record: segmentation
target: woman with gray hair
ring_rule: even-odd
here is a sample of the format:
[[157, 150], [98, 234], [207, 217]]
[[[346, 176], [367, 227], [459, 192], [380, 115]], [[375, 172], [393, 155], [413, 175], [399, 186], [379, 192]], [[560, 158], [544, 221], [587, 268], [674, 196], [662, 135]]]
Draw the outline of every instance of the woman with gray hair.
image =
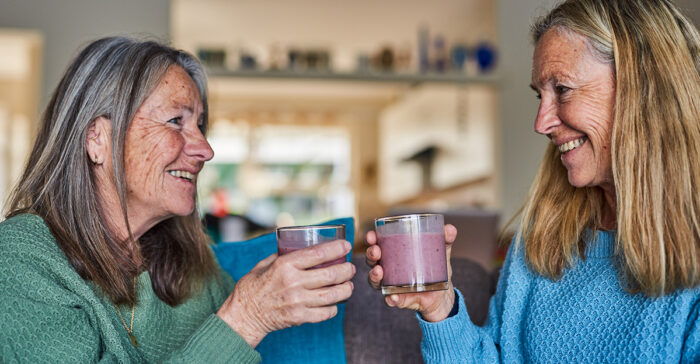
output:
[[198, 215], [196, 197], [196, 178], [204, 163], [214, 156], [205, 138], [208, 111], [205, 74], [200, 64], [190, 55], [155, 42], [114, 37], [101, 39], [89, 44], [71, 64], [51, 98], [25, 171], [10, 198], [7, 218], [0, 226], [0, 361], [39, 362], [260, 362], [260, 355], [253, 350], [267, 333], [294, 325], [326, 320], [337, 314], [337, 303], [351, 296], [354, 265], [347, 263], [319, 269], [306, 269], [346, 255], [351, 247], [346, 241], [336, 241], [279, 257], [273, 255], [262, 261], [236, 284], [216, 264]]
[[[422, 351], [427, 363], [567, 363], [700, 363], [700, 138], [700, 34], [670, 0], [566, 0], [533, 26], [534, 51], [531, 87], [541, 101], [533, 128], [551, 141], [523, 209], [520, 226], [507, 255], [485, 327], [476, 327], [470, 320], [461, 293], [457, 290], [386, 296], [388, 305], [417, 310], [423, 332]], [[374, 286], [382, 280], [381, 249], [377, 246], [374, 232], [367, 235], [369, 263], [375, 265], [368, 277]], [[453, 226], [445, 227], [448, 248], [457, 235]]]

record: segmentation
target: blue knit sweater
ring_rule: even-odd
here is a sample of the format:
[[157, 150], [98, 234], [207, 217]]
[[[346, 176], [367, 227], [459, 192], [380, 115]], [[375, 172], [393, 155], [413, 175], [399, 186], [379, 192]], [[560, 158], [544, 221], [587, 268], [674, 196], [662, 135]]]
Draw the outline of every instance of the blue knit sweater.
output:
[[475, 326], [470, 320], [460, 291], [457, 296], [459, 307], [457, 315], [433, 324], [418, 318], [423, 331], [422, 352], [427, 363], [636, 363], [700, 363], [700, 289], [684, 290], [658, 298], [651, 298], [638, 294], [629, 294], [621, 287], [614, 253], [615, 233], [599, 231], [593, 240], [591, 232], [586, 233], [589, 243], [585, 253], [586, 259], [577, 261], [574, 267], [567, 270], [559, 281], [554, 282], [535, 273], [527, 267], [521, 249], [510, 249], [500, 277], [496, 294], [491, 300], [488, 319], [484, 327]]

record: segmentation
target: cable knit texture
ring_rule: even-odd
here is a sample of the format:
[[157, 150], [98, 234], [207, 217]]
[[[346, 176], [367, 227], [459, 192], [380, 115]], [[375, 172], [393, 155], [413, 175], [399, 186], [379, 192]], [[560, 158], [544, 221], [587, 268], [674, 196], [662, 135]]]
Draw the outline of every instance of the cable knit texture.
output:
[[510, 249], [500, 277], [496, 294], [491, 300], [488, 319], [484, 327], [478, 327], [471, 323], [461, 294], [458, 290], [459, 309], [457, 315], [434, 324], [418, 318], [423, 332], [422, 350], [426, 363], [700, 363], [700, 324], [699, 313], [700, 289], [690, 289], [657, 298], [650, 298], [640, 294], [629, 294], [622, 288], [619, 278], [618, 260], [614, 252], [615, 232], [599, 231], [595, 236], [587, 230], [584, 238], [589, 242], [584, 259], [579, 259], [573, 267], [567, 270], [561, 279], [555, 282], [536, 274], [526, 266], [521, 250]]
[[[18, 362], [37, 363], [41, 362], [72, 363], [96, 362], [105, 363], [130, 363], [135, 362], [210, 363], [219, 362], [260, 363], [260, 356], [233, 330], [214, 314], [233, 288], [234, 281], [222, 271], [220, 280], [212, 279], [203, 290], [176, 307], [171, 307], [159, 299], [152, 290], [150, 276], [146, 271], [137, 277], [138, 299], [134, 315], [133, 330], [139, 344], [138, 349], [133, 346], [114, 305], [98, 291], [95, 285], [82, 279], [70, 264], [42, 219], [38, 216], [26, 214], [14, 217], [0, 223], [0, 362], [9, 363]], [[131, 318], [131, 306], [120, 306], [121, 312], [128, 325]]]

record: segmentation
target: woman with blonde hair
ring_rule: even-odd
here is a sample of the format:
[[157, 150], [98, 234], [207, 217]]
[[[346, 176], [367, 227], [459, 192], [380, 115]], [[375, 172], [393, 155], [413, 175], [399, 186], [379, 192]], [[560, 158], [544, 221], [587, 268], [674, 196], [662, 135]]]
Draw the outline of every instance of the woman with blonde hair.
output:
[[[566, 0], [536, 22], [532, 30], [535, 45], [531, 86], [540, 101], [534, 129], [551, 140], [524, 207], [519, 227], [501, 273], [496, 294], [491, 300], [488, 320], [483, 329], [472, 324], [458, 290], [386, 296], [388, 305], [417, 310], [423, 333], [422, 351], [427, 363], [488, 362], [667, 362], [700, 363], [700, 126], [700, 37], [696, 29], [670, 0]], [[373, 232], [368, 233], [367, 259], [373, 265], [382, 257]], [[378, 285], [384, 273], [379, 264], [370, 271], [370, 283]], [[450, 225], [445, 229], [449, 248], [457, 233]]]

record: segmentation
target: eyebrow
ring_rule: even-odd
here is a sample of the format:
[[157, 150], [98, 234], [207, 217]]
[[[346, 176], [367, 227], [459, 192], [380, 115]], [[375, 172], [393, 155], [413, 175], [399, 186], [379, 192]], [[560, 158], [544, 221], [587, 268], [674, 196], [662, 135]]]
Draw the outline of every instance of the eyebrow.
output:
[[548, 74], [550, 75], [546, 75], [546, 77], [542, 77], [538, 78], [531, 83], [530, 86], [534, 91], [538, 92], [537, 85], [544, 85], [550, 82], [554, 82], [555, 83], [559, 82], [559, 77], [553, 74]]
[[167, 106], [168, 109], [173, 110], [183, 110], [187, 111], [191, 113], [194, 113], [194, 109], [189, 105], [185, 103], [174, 101], [174, 104]]
[[536, 81], [530, 84], [530, 88], [534, 90], [535, 92], [539, 92], [537, 87], [536, 84], [546, 85], [547, 84], [551, 82], [551, 83], [556, 84], [560, 83], [563, 80], [568, 80], [572, 79], [569, 75], [565, 74], [551, 74], [546, 77], [537, 79]]

